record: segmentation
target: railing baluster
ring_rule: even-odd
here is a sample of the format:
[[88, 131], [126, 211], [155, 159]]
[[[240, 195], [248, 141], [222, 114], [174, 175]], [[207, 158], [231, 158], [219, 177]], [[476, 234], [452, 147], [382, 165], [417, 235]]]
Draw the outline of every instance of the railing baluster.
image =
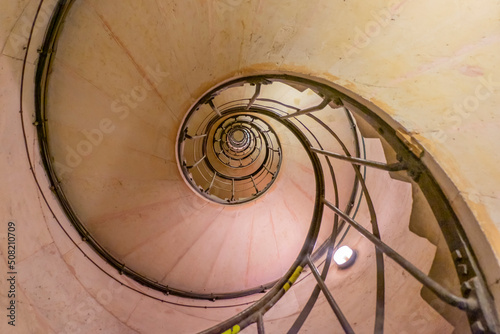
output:
[[311, 151], [316, 153], [321, 154], [341, 160], [352, 162], [354, 164], [358, 165], [362, 165], [379, 169], [387, 171], [397, 171], [406, 170], [407, 166], [403, 163], [399, 162], [398, 163], [388, 164], [364, 159], [355, 157], [347, 156], [319, 149], [313, 148], [311, 146]]
[[286, 119], [298, 116], [307, 114], [324, 109], [331, 101], [330, 99], [326, 98], [325, 98], [319, 105], [309, 108], [297, 111], [297, 112], [283, 116], [281, 116], [282, 119]]
[[221, 117], [222, 115], [219, 109], [214, 105], [213, 100], [212, 100], [208, 101], [208, 103], [209, 105], [218, 116]]
[[257, 84], [256, 85], [256, 89], [254, 94], [249, 103], [245, 109], [248, 110], [250, 109], [253, 104], [254, 104], [260, 93], [261, 88], [261, 84], [259, 83]]
[[255, 181], [252, 175], [250, 175], [250, 177], [252, 181], [254, 187], [256, 191], [257, 194], [259, 191], [255, 183]]
[[362, 226], [347, 215], [334, 205], [323, 198], [324, 204], [335, 212], [361, 234], [376, 246], [381, 251], [402, 267], [416, 279], [421, 283], [432, 291], [438, 297], [448, 304], [458, 307], [460, 309], [470, 311], [476, 311], [478, 308], [477, 300], [470, 298], [464, 298], [456, 296], [435, 281], [430, 278], [398, 253], [372, 234]]
[[191, 166], [186, 166], [187, 169], [191, 169], [194, 168], [200, 164], [206, 157], [206, 155], [203, 156], [203, 157], [196, 162]]
[[188, 139], [192, 139], [192, 140], [206, 137], [208, 135], [206, 134], [192, 136], [188, 134], [187, 133], [185, 137]]
[[210, 193], [209, 192], [211, 189], [214, 183], [215, 179], [217, 175], [217, 173], [215, 170], [213, 177], [209, 186], [205, 191], [206, 193]]
[[342, 312], [338, 305], [335, 301], [328, 288], [322, 278], [318, 270], [314, 264], [309, 255], [307, 258], [307, 263], [310, 268], [312, 273], [324, 295], [338, 319], [342, 327], [346, 333], [354, 333], [352, 328]]
[[232, 182], [232, 194], [231, 201], [234, 201], [235, 187], [235, 180], [233, 177]]

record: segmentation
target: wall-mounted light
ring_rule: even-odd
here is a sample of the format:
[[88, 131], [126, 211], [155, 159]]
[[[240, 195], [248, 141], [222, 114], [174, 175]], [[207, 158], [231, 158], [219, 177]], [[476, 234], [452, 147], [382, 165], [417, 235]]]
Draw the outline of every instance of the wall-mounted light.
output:
[[349, 267], [355, 262], [356, 256], [356, 251], [352, 250], [350, 247], [346, 246], [342, 246], [335, 251], [333, 258], [335, 262], [340, 269], [345, 269]]

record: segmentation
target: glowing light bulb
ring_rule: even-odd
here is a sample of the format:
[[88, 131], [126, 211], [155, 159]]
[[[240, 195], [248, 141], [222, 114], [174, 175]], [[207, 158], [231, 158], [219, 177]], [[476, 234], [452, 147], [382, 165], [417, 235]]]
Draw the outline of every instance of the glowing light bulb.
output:
[[354, 263], [356, 256], [356, 252], [349, 247], [347, 246], [343, 246], [339, 248], [338, 248], [336, 252], [334, 254], [333, 258], [335, 262], [339, 268], [344, 269], [350, 266]]

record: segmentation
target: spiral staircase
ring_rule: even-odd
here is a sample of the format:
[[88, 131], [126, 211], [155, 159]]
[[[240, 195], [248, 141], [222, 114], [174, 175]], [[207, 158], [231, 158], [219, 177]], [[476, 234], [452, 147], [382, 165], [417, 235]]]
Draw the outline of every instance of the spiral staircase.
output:
[[[227, 31], [259, 31], [267, 16], [279, 9], [295, 13], [306, 8], [320, 15], [324, 0], [313, 6], [291, 1], [291, 5], [236, 0], [210, 2], [124, 1], [119, 4], [94, 1], [63, 0], [31, 2], [23, 9], [33, 17], [24, 51], [20, 87], [20, 111], [25, 149], [38, 191], [36, 197], [54, 243], [23, 259], [20, 271], [49, 272], [49, 277], [21, 278], [24, 303], [34, 309], [30, 325], [22, 324], [22, 333], [88, 333], [100, 330], [109, 333], [426, 333], [500, 333], [490, 271], [484, 263], [492, 263], [450, 198], [449, 189], [443, 185], [441, 172], [427, 160], [429, 153], [415, 138], [374, 104], [353, 93], [348, 86], [299, 67], [263, 62], [257, 50], [269, 50], [280, 55], [292, 53], [287, 43], [296, 28], [282, 27], [268, 46], [257, 37], [242, 41]], [[333, 263], [333, 253], [345, 244], [356, 250], [353, 266], [343, 269]], [[190, 17], [186, 38], [175, 38], [180, 20]], [[249, 53], [237, 57], [212, 45], [227, 45]], [[241, 65], [254, 54], [256, 66]], [[197, 28], [204, 17], [209, 29]], [[222, 21], [228, 30], [218, 31]]]

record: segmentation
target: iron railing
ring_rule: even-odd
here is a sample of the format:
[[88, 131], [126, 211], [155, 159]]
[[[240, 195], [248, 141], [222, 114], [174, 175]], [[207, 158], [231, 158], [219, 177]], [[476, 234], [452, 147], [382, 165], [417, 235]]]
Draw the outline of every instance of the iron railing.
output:
[[[49, 76], [55, 57], [59, 35], [63, 26], [63, 22], [74, 0], [58, 1], [47, 30], [42, 46], [38, 49], [39, 57], [36, 70], [35, 81], [35, 119], [33, 123], [36, 127], [40, 143], [41, 157], [53, 190], [68, 218], [81, 236], [105, 261], [115, 268], [122, 275], [126, 275], [145, 286], [162, 292], [166, 295], [173, 295], [193, 299], [209, 300], [213, 301], [238, 298], [266, 292], [276, 285], [277, 280], [244, 290], [232, 291], [193, 292], [160, 283], [156, 280], [146, 276], [128, 266], [113, 255], [95, 239], [83, 222], [79, 218], [65, 194], [56, 171], [48, 142], [49, 133], [48, 128], [49, 116], [46, 109], [46, 99]], [[361, 195], [357, 198], [359, 190], [358, 183], [354, 180], [351, 195], [344, 212], [350, 213], [361, 200]], [[288, 106], [278, 101], [261, 99], [262, 103], [269, 104], [276, 104], [276, 106], [267, 106], [267, 108], [274, 111], [268, 115], [272, 116], [281, 109], [287, 110], [294, 107]], [[328, 240], [325, 240], [312, 255], [313, 260], [320, 259], [328, 249]], [[190, 136], [192, 141], [203, 139], [205, 135], [190, 135], [187, 128], [180, 132], [184, 138], [178, 142], [182, 146]], [[355, 143], [356, 156], [359, 156], [358, 137], [354, 121], [347, 112], [353, 132], [353, 139]], [[220, 111], [211, 101], [214, 95], [198, 100], [199, 105], [207, 103], [218, 116]], [[240, 101], [232, 101], [222, 106], [225, 111], [234, 108], [239, 109]], [[213, 124], [206, 124], [211, 121], [216, 122], [212, 117], [201, 118], [202, 123], [201, 127], [211, 128]], [[276, 148], [272, 147], [273, 153], [281, 159], [281, 152], [276, 152], [279, 146], [279, 140], [274, 133], [275, 139], [269, 141], [277, 144]], [[255, 101], [256, 95], [245, 102], [244, 109], [248, 111]], [[250, 85], [256, 85], [256, 92], [260, 91], [259, 83], [268, 84], [265, 80], [259, 79], [257, 83], [251, 81]], [[319, 144], [312, 132], [305, 127], [314, 143]], [[259, 193], [263, 193], [271, 186], [272, 182], [268, 183]], [[235, 201], [222, 200], [222, 204], [233, 205]], [[224, 187], [232, 192], [233, 184], [232, 178], [229, 187]], [[328, 160], [329, 170], [333, 174], [333, 168]], [[207, 194], [207, 188], [202, 192], [200, 188], [194, 187], [202, 193]], [[315, 238], [308, 237], [312, 245]], [[195, 162], [190, 166], [184, 166], [193, 169]], [[275, 168], [279, 169], [279, 163]]]
[[[368, 230], [339, 208], [339, 204], [326, 201], [324, 193], [324, 178], [316, 178], [320, 206], [315, 206], [315, 213], [325, 208], [332, 210], [336, 215], [328, 251], [329, 262], [337, 238], [344, 224], [348, 224], [375, 245], [377, 273], [377, 297], [374, 333], [383, 333], [385, 308], [385, 274], [383, 253], [389, 257], [443, 301], [466, 312], [473, 329], [484, 328], [484, 332], [496, 332], [498, 323], [491, 296], [487, 291], [485, 284], [459, 222], [444, 195], [428, 170], [422, 163], [418, 152], [404, 143], [396, 131], [360, 102], [327, 85], [304, 78], [286, 74], [274, 74], [248, 77], [231, 80], [209, 91], [206, 96], [214, 96], [223, 91], [246, 84], [254, 84], [261, 81], [267, 84], [276, 82], [288, 84], [292, 87], [302, 85], [310, 89], [323, 98], [322, 102], [316, 106], [289, 112], [279, 108], [259, 105], [260, 85], [256, 85], [255, 93], [251, 100], [252, 106], [246, 109], [272, 118], [284, 125], [300, 139], [307, 152], [316, 171], [323, 172], [319, 156], [336, 159], [351, 162], [369, 208], [372, 231]], [[462, 296], [455, 295], [420, 270], [381, 240], [375, 208], [359, 166], [394, 172], [405, 171], [421, 189], [427, 198], [444, 234], [451, 252], [460, 253], [460, 260], [455, 262], [461, 285], [469, 287]], [[383, 163], [352, 156], [345, 144], [335, 132], [317, 117], [313, 114], [329, 106], [336, 108], [349, 106], [349, 111], [354, 112], [372, 125], [391, 146], [397, 154], [398, 161], [393, 163]], [[262, 317], [273, 304], [287, 292], [305, 266], [309, 267], [318, 284], [317, 291], [322, 291], [346, 333], [352, 333], [352, 328], [324, 282], [328, 271], [326, 266], [322, 276], [310, 256], [306, 246], [287, 273], [265, 297], [247, 310], [223, 323], [213, 327], [203, 333], [218, 333], [224, 330], [234, 330], [235, 326], [242, 329], [253, 323], [257, 323], [259, 330], [263, 333]], [[326, 151], [321, 146], [315, 147], [300, 128], [302, 117], [308, 117], [322, 126], [342, 148], [343, 154]], [[310, 312], [311, 307], [306, 306], [304, 311], [288, 332], [296, 333], [305, 321], [303, 314]], [[311, 227], [315, 228], [317, 222], [313, 220]], [[318, 292], [314, 291], [313, 296], [317, 298]], [[463, 271], [464, 266], [471, 270]], [[311, 233], [310, 237], [318, 235]], [[266, 100], [265, 102], [278, 102]], [[313, 300], [308, 305], [314, 304]]]
[[[282, 152], [279, 139], [272, 127], [260, 118], [237, 109], [232, 113], [228, 113], [226, 109], [218, 109], [219, 114], [208, 115], [212, 118], [207, 123], [204, 118], [193, 136], [189, 134], [189, 130], [196, 121], [196, 112], [190, 119], [185, 121], [186, 126], [182, 127], [180, 139], [178, 144], [179, 158], [182, 163], [182, 169], [185, 178], [194, 190], [204, 197], [217, 203], [238, 204], [245, 203], [255, 199], [265, 193], [271, 186], [276, 179], [279, 172], [282, 160]], [[195, 110], [200, 110], [200, 106], [194, 106]]]
[[[375, 245], [377, 273], [377, 290], [374, 333], [382, 333], [384, 328], [385, 300], [385, 285], [384, 254], [395, 262], [443, 301], [464, 311], [467, 315], [473, 332], [500, 333], [497, 315], [492, 298], [461, 224], [446, 197], [431, 173], [421, 160], [422, 151], [406, 142], [399, 133], [359, 100], [346, 94], [327, 83], [291, 74], [265, 74], [232, 79], [214, 88], [197, 101], [199, 105], [208, 105], [216, 116], [230, 121], [240, 133], [236, 136], [233, 132], [215, 134], [213, 142], [200, 148], [216, 147], [219, 140], [222, 144], [214, 153], [227, 156], [226, 167], [233, 168], [242, 167], [231, 163], [238, 155], [252, 145], [256, 147], [259, 135], [272, 128], [247, 126], [253, 121], [242, 121], [237, 118], [266, 119], [279, 123], [294, 135], [301, 144], [311, 163], [316, 184], [314, 210], [306, 240], [298, 256], [283, 277], [267, 286], [236, 293], [215, 295], [190, 293], [164, 286], [139, 274], [113, 257], [95, 240], [75, 214], [60, 185], [51, 160], [50, 148], [48, 144], [46, 98], [49, 75], [63, 22], [73, 1], [69, 0], [59, 0], [48, 27], [44, 42], [40, 49], [35, 80], [35, 96], [36, 118], [34, 123], [37, 128], [43, 162], [54, 192], [59, 199], [70, 220], [85, 240], [107, 261], [123, 273], [152, 288], [185, 297], [208, 299], [234, 298], [270, 289], [263, 297], [239, 314], [203, 332], [208, 333], [236, 333], [255, 322], [260, 334], [265, 332], [263, 317], [292, 286], [298, 279], [305, 266], [310, 268], [317, 285], [299, 316], [288, 332], [295, 333], [300, 329], [320, 294], [324, 295], [345, 332], [352, 333], [352, 327], [325, 283], [334, 250], [349, 226]], [[454, 254], [454, 262], [462, 289], [462, 296], [455, 295], [420, 270], [381, 240], [376, 212], [361, 167], [366, 168], [375, 168], [391, 172], [407, 173], [424, 194], [438, 222], [449, 248], [450, 254]], [[347, 114], [354, 113], [371, 125], [390, 146], [397, 155], [398, 162], [390, 163], [371, 161], [350, 151], [338, 135], [314, 113], [328, 108], [343, 108]], [[336, 177], [330, 159], [340, 159], [351, 163], [356, 176], [355, 189], [359, 183], [370, 214], [371, 232], [358, 222], [351, 213], [358, 192], [354, 191], [345, 210], [340, 209]], [[259, 98], [262, 86], [282, 83], [294, 87], [300, 86], [310, 89], [323, 99], [318, 105], [300, 110], [280, 101]], [[255, 85], [254, 95], [243, 101], [232, 101], [226, 106], [216, 106], [212, 100], [219, 92], [243, 85]], [[342, 153], [326, 151], [301, 119], [315, 122], [331, 135], [331, 139], [340, 145]], [[334, 211], [335, 215], [332, 233], [326, 242], [320, 247], [315, 248], [325, 209]], [[204, 132], [191, 133], [186, 126], [181, 132], [185, 135], [180, 142], [201, 140], [206, 141], [210, 133]], [[326, 200], [325, 169], [332, 175], [334, 198], [333, 202]], [[315, 263], [319, 253], [328, 253], [321, 274]], [[186, 162], [185, 169], [192, 170], [203, 161]], [[269, 151], [264, 146], [265, 139], [261, 136], [260, 151]], [[206, 183], [211, 178], [206, 178], [200, 192], [207, 193]], [[271, 150], [281, 156], [281, 150], [271, 145]], [[278, 136], [266, 144], [278, 143]], [[233, 181], [232, 195], [236, 192]], [[278, 172], [279, 163], [274, 166]], [[251, 155], [245, 157], [252, 160]]]

